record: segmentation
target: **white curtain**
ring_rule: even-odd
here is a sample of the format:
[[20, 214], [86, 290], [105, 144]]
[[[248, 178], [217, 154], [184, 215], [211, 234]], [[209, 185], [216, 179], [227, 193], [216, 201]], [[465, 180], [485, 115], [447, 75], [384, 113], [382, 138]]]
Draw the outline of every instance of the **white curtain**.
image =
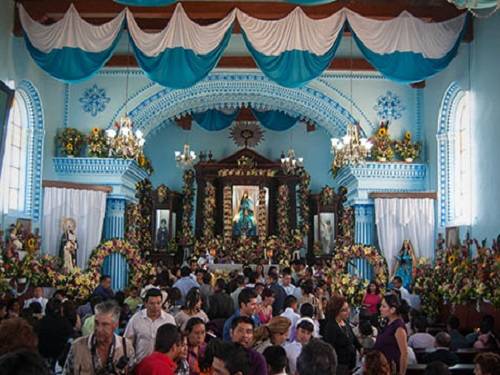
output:
[[219, 46], [227, 31], [232, 25], [236, 16], [236, 10], [231, 11], [225, 18], [211, 25], [203, 26], [197, 24], [188, 17], [180, 3], [178, 3], [175, 9], [174, 13], [167, 26], [161, 31], [157, 33], [152, 33], [141, 30], [137, 24], [131, 11], [127, 9], [127, 22], [129, 33], [135, 44], [146, 56], [151, 57], [157, 56], [162, 53], [165, 49], [180, 47], [192, 50], [197, 54], [203, 55], [209, 53]]
[[102, 231], [106, 206], [106, 197], [107, 193], [99, 191], [58, 188], [53, 188], [44, 188], [43, 216], [42, 227], [42, 248], [45, 253], [52, 255], [59, 255], [59, 250], [62, 233], [62, 219], [68, 217], [72, 218], [76, 221], [77, 231], [78, 248], [77, 257], [77, 265], [81, 268], [86, 268], [88, 258], [91, 252], [101, 241]]
[[32, 19], [21, 4], [19, 6], [19, 15], [21, 23], [32, 45], [37, 49], [45, 53], [49, 53], [54, 49], [60, 49], [66, 47], [79, 48], [87, 52], [100, 52], [109, 48], [115, 40], [122, 27], [123, 22], [125, 18], [125, 10], [122, 11], [109, 22], [98, 26], [93, 25], [82, 19], [75, 7], [72, 3], [63, 18], [51, 25], [44, 25]]
[[291, 51], [295, 50], [304, 51], [308, 51], [318, 56], [324, 55], [334, 44], [343, 28], [345, 21], [345, 10], [343, 9], [326, 18], [320, 19], [312, 19], [308, 17], [300, 7], [297, 7], [284, 18], [277, 20], [260, 20], [252, 17], [239, 10], [237, 12], [237, 18], [248, 39], [254, 48], [261, 53], [267, 56], [277, 56], [286, 51]]
[[366, 17], [359, 14], [348, 9], [345, 9], [347, 16], [348, 23], [355, 33], [367, 48], [379, 54], [390, 54], [398, 51], [420, 53], [426, 58], [432, 58], [436, 59], [444, 57], [454, 46], [464, 26], [466, 19], [466, 13], [446, 21], [440, 22], [426, 22], [414, 16], [407, 11], [403, 11], [399, 16], [389, 20], [378, 20]]
[[393, 199], [377, 198], [375, 201], [375, 217], [378, 239], [380, 248], [388, 263], [391, 272], [395, 262], [395, 258], [402, 246], [403, 241], [407, 239], [411, 241], [414, 250], [417, 257], [423, 257], [432, 258], [434, 251], [434, 235], [435, 223], [434, 200], [430, 199]]

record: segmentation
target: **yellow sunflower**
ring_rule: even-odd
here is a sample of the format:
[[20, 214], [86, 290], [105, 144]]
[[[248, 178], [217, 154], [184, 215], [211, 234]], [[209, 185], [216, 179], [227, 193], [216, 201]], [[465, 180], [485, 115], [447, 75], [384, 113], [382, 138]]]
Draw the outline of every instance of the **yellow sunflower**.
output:
[[379, 137], [383, 137], [387, 135], [387, 131], [386, 128], [382, 127], [378, 129], [377, 136]]
[[448, 263], [454, 263], [456, 261], [456, 257], [453, 255], [452, 255], [448, 257]]
[[70, 152], [73, 150], [73, 145], [72, 143], [68, 143], [67, 145], [66, 143], [66, 149], [69, 153]]
[[100, 133], [100, 129], [96, 127], [92, 128], [92, 134], [96, 136], [98, 136]]
[[406, 131], [405, 134], [405, 136], [404, 136], [407, 141], [411, 141], [411, 138], [412, 136], [410, 131]]

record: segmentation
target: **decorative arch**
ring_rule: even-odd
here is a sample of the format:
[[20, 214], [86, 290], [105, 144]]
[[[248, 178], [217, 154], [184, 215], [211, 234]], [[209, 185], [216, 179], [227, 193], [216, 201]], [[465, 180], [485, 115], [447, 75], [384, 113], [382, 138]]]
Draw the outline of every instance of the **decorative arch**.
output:
[[22, 80], [17, 87], [16, 92], [23, 100], [27, 111], [26, 116], [28, 132], [26, 167], [26, 180], [24, 212], [36, 223], [40, 220], [42, 188], [43, 147], [45, 130], [44, 129], [44, 119], [43, 108], [40, 95], [38, 90], [29, 80]]
[[438, 191], [439, 223], [442, 228], [453, 221], [454, 203], [453, 195], [454, 189], [453, 172], [451, 168], [455, 163], [456, 158], [455, 151], [455, 130], [457, 107], [460, 101], [464, 97], [465, 92], [456, 82], [452, 82], [446, 91], [441, 103], [437, 135], [438, 159], [437, 157], [438, 169]]
[[[296, 89], [290, 89], [275, 84], [259, 73], [214, 73], [198, 84], [188, 89], [174, 90], [164, 88], [148, 97], [133, 108], [130, 112], [135, 127], [141, 130], [147, 135], [151, 135], [171, 122], [174, 118], [178, 118], [196, 111], [205, 111], [209, 109], [221, 109], [225, 107], [251, 107], [263, 110], [280, 110], [289, 115], [309, 120], [326, 129], [331, 136], [339, 136], [344, 134], [347, 125], [355, 120], [354, 116], [343, 106], [338, 101], [315, 88], [307, 87]], [[356, 112], [356, 116], [366, 122], [364, 114]], [[372, 127], [369, 122], [364, 127]], [[116, 114], [111, 124], [116, 120]]]

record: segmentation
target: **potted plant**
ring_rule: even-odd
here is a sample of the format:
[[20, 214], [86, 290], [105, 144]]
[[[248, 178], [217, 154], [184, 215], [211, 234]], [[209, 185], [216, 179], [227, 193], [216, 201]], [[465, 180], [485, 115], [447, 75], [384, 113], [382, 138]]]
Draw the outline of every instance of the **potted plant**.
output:
[[378, 130], [374, 136], [370, 139], [373, 145], [371, 152], [371, 156], [373, 160], [381, 162], [391, 161], [394, 157], [394, 151], [392, 147], [392, 141], [389, 134], [388, 129], [388, 121], [381, 123]]
[[87, 137], [88, 146], [87, 150], [88, 156], [93, 157], [107, 157], [109, 153], [109, 149], [103, 129], [100, 129], [94, 126]]
[[64, 155], [70, 157], [79, 156], [82, 148], [84, 146], [85, 140], [84, 136], [81, 132], [76, 129], [72, 128], [65, 128], [59, 135], [57, 138], [58, 143], [60, 148], [60, 152]]
[[418, 142], [412, 143], [412, 136], [410, 131], [406, 131], [404, 137], [403, 141], [396, 141], [394, 144], [396, 152], [400, 157], [403, 160], [408, 163], [411, 163], [419, 157], [421, 149], [421, 144]]

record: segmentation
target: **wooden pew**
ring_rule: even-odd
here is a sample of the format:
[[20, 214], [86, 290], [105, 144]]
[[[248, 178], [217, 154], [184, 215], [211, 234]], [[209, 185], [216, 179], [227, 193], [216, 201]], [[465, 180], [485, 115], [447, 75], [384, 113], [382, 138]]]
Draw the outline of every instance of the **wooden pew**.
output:
[[[452, 375], [473, 375], [474, 371], [474, 364], [458, 364], [452, 367], [448, 367]], [[424, 375], [426, 368], [427, 364], [418, 364], [416, 365], [410, 365], [407, 370], [406, 375]]]

